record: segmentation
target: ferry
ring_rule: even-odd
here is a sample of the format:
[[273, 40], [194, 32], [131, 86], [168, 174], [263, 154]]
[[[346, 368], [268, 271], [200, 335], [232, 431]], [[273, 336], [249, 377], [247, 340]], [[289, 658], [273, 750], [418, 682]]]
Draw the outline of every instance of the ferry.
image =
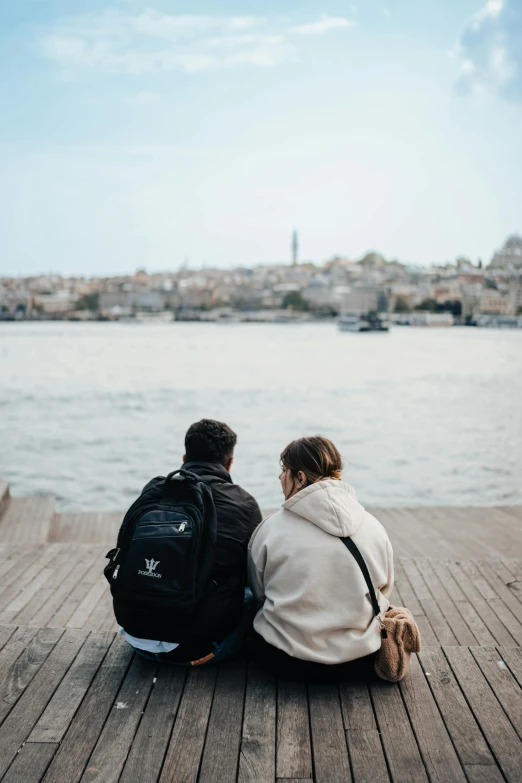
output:
[[374, 331], [385, 332], [389, 331], [389, 323], [386, 314], [371, 312], [361, 314], [346, 314], [340, 315], [339, 322], [339, 331], [362, 332], [367, 332]]

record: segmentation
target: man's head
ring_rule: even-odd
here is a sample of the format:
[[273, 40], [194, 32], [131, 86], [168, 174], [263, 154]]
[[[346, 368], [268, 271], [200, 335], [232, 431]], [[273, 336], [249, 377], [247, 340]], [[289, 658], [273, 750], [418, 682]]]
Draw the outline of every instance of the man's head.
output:
[[236, 434], [224, 423], [209, 419], [203, 419], [189, 427], [185, 437], [185, 451], [184, 462], [218, 462], [230, 471], [233, 460], [233, 454], [237, 439]]

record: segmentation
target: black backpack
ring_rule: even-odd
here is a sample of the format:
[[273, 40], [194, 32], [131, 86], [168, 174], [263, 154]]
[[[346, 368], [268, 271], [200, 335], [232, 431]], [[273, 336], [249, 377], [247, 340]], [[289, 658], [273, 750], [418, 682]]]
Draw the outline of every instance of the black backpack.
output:
[[[110, 561], [103, 571], [111, 587], [117, 617], [126, 614], [126, 607], [134, 615], [164, 615], [169, 624], [190, 615], [210, 585], [215, 552], [217, 523], [216, 512], [210, 488], [193, 473], [182, 469], [151, 481], [126, 513], [118, 535], [117, 547], [106, 554]], [[119, 613], [116, 607], [123, 607]]]

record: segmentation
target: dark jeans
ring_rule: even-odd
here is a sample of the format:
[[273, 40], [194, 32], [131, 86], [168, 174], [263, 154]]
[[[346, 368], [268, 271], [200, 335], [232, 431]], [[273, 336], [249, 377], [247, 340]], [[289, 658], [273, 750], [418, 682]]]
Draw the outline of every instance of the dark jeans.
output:
[[254, 653], [260, 666], [270, 673], [274, 678], [302, 682], [333, 682], [375, 679], [374, 666], [374, 661], [376, 653], [341, 664], [329, 665], [308, 661], [301, 660], [291, 656], [266, 642], [260, 635], [254, 632]]
[[169, 653], [153, 653], [133, 647], [137, 654], [147, 659], [184, 667], [197, 666], [205, 666], [234, 658], [240, 653], [245, 636], [251, 629], [257, 606], [250, 588], [245, 587], [243, 609], [239, 625], [219, 642], [212, 643], [211, 648], [203, 654], [196, 660], [185, 660], [182, 645]]

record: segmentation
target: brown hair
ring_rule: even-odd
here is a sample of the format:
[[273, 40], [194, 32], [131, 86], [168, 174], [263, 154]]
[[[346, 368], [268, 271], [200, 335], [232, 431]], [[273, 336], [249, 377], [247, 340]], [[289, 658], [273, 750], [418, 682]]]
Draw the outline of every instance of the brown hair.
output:
[[288, 444], [281, 454], [280, 460], [283, 468], [289, 470], [295, 480], [300, 470], [306, 475], [307, 486], [325, 479], [341, 480], [342, 460], [340, 452], [330, 440], [321, 436], [311, 436], [297, 439]]

